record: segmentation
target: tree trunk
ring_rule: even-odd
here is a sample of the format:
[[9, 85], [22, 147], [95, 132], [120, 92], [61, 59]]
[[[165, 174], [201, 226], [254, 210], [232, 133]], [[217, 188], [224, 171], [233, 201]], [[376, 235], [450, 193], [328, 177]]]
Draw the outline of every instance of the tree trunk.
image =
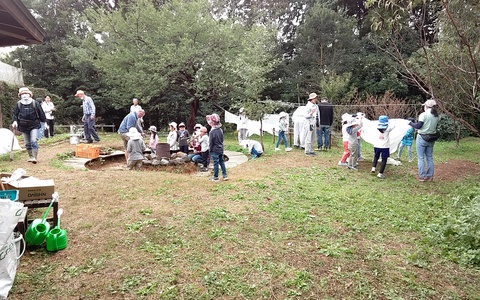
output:
[[196, 116], [200, 106], [200, 99], [199, 99], [196, 97], [195, 97], [190, 104], [190, 115], [187, 124], [187, 130], [189, 130], [189, 132], [193, 132], [194, 127], [196, 123]]

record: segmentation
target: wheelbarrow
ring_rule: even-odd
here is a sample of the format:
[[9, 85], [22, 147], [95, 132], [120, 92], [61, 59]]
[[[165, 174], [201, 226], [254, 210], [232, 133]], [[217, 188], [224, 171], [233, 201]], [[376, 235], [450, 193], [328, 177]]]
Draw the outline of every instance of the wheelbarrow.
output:
[[63, 209], [59, 209], [57, 213], [58, 219], [58, 221], [56, 227], [49, 231], [47, 235], [46, 236], [46, 247], [47, 251], [56, 251], [64, 249], [67, 247], [68, 239], [66, 230], [62, 229], [60, 229], [60, 217], [63, 212]]
[[50, 230], [50, 224], [46, 220], [49, 212], [54, 202], [58, 200], [58, 193], [55, 192], [52, 196], [52, 200], [45, 212], [42, 219], [35, 219], [30, 225], [27, 230], [25, 234], [25, 240], [27, 244], [37, 246], [42, 244], [45, 240], [47, 234]]

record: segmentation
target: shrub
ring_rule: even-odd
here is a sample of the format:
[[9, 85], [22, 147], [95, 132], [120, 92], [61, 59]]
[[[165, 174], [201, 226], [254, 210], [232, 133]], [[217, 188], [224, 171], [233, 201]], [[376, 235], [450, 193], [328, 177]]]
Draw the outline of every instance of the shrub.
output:
[[442, 114], [441, 113], [439, 122], [437, 126], [437, 131], [439, 135], [439, 139], [450, 141], [455, 140], [458, 131], [460, 131], [460, 139], [464, 137], [470, 136], [470, 132], [462, 125], [444, 114]]
[[458, 196], [454, 198], [454, 204], [451, 210], [447, 215], [443, 216], [439, 222], [428, 227], [430, 241], [434, 244], [440, 246], [443, 252], [448, 258], [465, 265], [480, 266], [480, 189], [476, 189], [467, 195], [463, 196]]

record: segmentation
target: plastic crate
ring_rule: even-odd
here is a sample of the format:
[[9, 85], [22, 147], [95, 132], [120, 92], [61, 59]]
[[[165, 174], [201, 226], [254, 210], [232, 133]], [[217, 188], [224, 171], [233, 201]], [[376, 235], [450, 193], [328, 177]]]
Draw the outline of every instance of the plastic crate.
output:
[[75, 156], [81, 158], [86, 158], [93, 159], [99, 157], [100, 153], [100, 147], [98, 146], [88, 145], [84, 144], [81, 144], [76, 146]]
[[18, 200], [18, 196], [19, 192], [18, 190], [0, 190], [0, 199], [9, 199], [13, 201], [14, 201]]

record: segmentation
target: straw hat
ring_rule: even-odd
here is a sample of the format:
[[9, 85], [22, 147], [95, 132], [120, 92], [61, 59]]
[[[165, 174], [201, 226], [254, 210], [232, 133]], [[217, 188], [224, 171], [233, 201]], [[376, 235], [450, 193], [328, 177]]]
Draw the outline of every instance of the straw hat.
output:
[[30, 91], [28, 87], [23, 87], [19, 89], [18, 95], [19, 97], [23, 94], [27, 94], [26, 93], [30, 94], [31, 97], [33, 97], [33, 93]]
[[311, 101], [309, 100], [315, 99], [319, 96], [315, 93], [310, 93], [309, 96], [308, 100]]

